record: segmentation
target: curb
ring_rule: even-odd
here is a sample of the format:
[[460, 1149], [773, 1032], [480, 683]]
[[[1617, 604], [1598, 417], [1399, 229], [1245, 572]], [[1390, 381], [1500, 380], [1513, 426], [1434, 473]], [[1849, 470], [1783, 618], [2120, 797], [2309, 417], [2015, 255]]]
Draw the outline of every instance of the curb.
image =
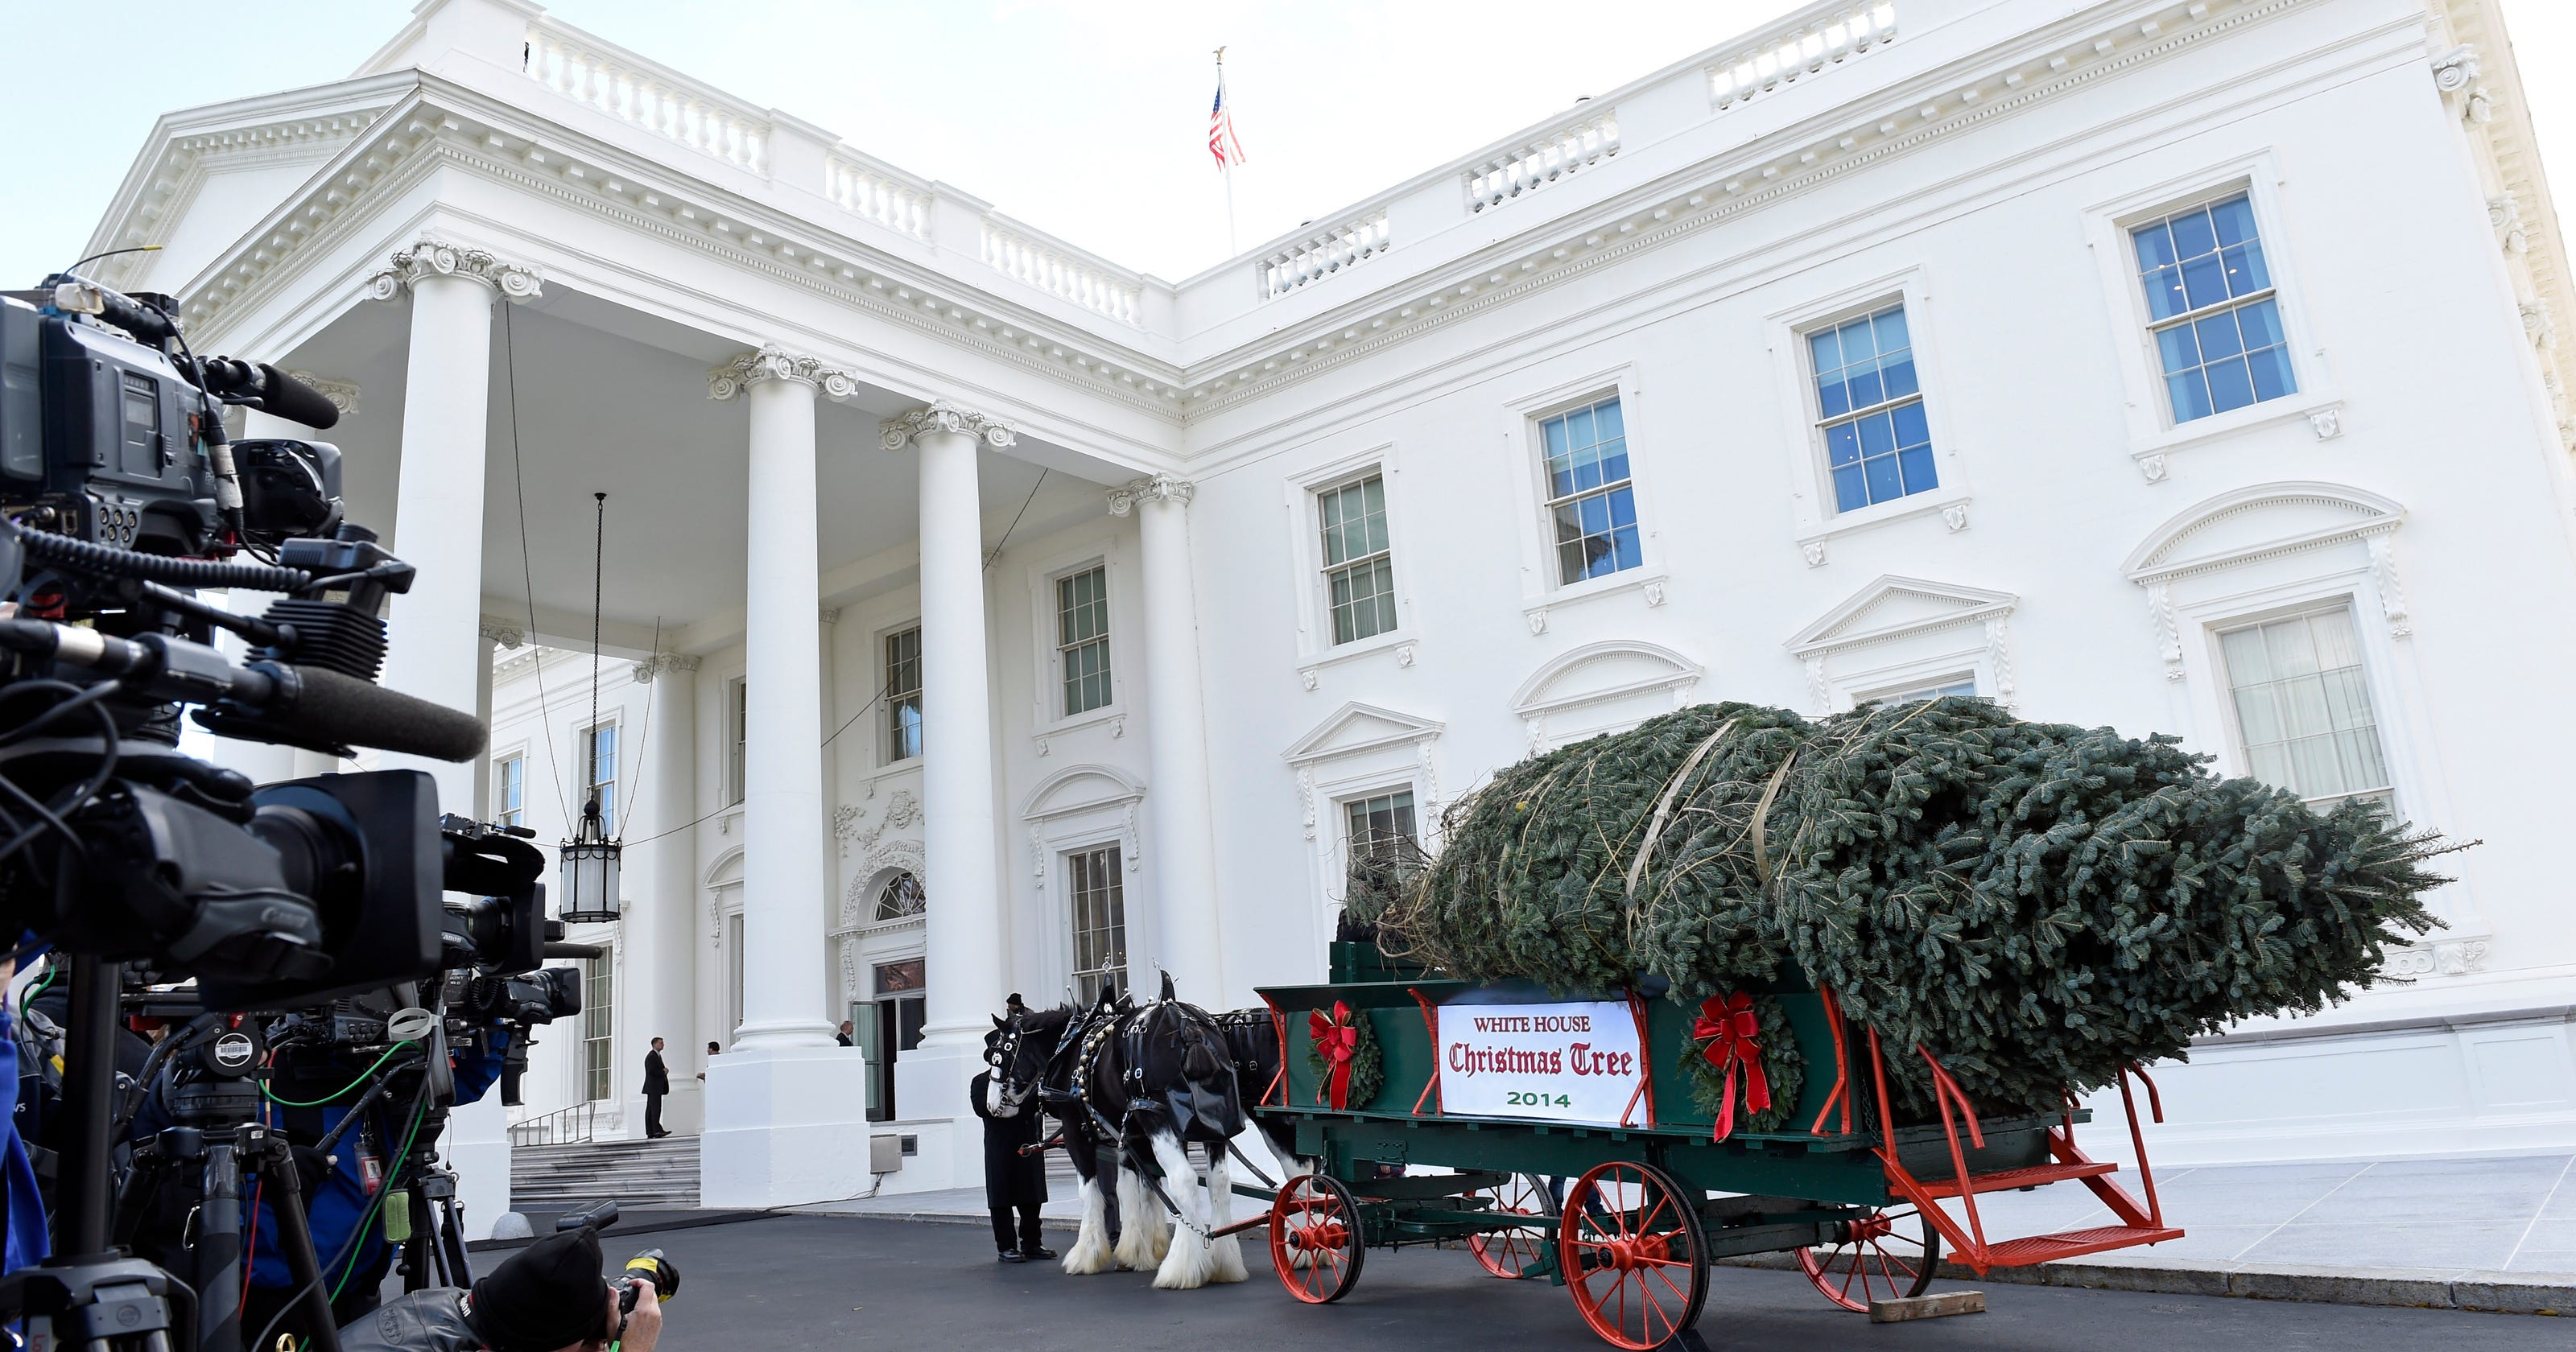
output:
[[[2473, 1270], [2234, 1264], [2206, 1267], [2136, 1262], [2116, 1263], [2061, 1261], [2029, 1267], [1997, 1268], [1980, 1275], [1956, 1263], [1943, 1262], [1937, 1275], [1948, 1280], [2132, 1292], [2379, 1306], [2398, 1306], [2536, 1315], [2576, 1315], [2576, 1274]], [[1783, 1254], [1717, 1259], [1720, 1265], [1797, 1271], [1795, 1260]]]

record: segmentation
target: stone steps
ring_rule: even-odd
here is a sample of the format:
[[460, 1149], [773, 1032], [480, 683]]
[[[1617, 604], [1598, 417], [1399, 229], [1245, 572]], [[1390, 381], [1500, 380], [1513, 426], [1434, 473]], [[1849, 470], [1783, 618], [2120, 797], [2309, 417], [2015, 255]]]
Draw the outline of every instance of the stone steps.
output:
[[674, 1136], [654, 1141], [621, 1141], [514, 1147], [512, 1154], [512, 1206], [516, 1211], [559, 1210], [612, 1200], [627, 1208], [695, 1208], [699, 1202], [699, 1137]]

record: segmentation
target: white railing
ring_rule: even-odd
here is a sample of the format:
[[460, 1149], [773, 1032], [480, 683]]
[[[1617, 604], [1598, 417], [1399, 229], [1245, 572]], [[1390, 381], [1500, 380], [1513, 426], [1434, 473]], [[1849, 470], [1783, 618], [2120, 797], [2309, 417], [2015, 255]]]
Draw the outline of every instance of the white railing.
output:
[[1870, 49], [1896, 39], [1897, 5], [1894, 0], [1829, 0], [1790, 17], [1709, 67], [1713, 105], [1719, 110], [1819, 72]]
[[524, 73], [556, 92], [658, 136], [754, 173], [766, 173], [770, 126], [764, 114], [661, 67], [540, 19], [528, 27]]
[[1325, 231], [1296, 241], [1262, 259], [1257, 265], [1262, 295], [1272, 299], [1384, 253], [1391, 245], [1388, 215], [1381, 209]]
[[927, 184], [907, 179], [836, 151], [826, 155], [824, 194], [844, 210], [917, 239], [928, 239], [930, 203], [934, 193]]
[[1471, 166], [1467, 172], [1467, 195], [1471, 210], [1478, 212], [1550, 185], [1574, 173], [1615, 156], [1619, 148], [1619, 131], [1614, 112], [1606, 110], [1556, 128], [1532, 141]]
[[1063, 246], [1021, 232], [987, 217], [983, 223], [981, 249], [983, 261], [1004, 274], [1054, 296], [1132, 326], [1141, 324], [1141, 284], [1131, 275]]

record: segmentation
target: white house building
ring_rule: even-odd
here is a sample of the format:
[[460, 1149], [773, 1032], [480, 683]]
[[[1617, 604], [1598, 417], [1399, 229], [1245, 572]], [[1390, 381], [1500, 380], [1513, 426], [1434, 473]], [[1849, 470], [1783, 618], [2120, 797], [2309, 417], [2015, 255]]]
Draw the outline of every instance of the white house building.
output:
[[[2490, 0], [1832, 0], [1665, 68], [1181, 283], [1128, 271], [777, 110], [757, 108], [510, 0], [429, 0], [348, 80], [163, 117], [96, 232], [104, 281], [182, 296], [196, 345], [309, 371], [344, 400], [351, 508], [421, 572], [393, 610], [388, 685], [492, 715], [490, 758], [437, 771], [445, 798], [560, 838], [595, 783], [627, 845], [624, 919], [594, 932], [593, 1013], [544, 1037], [522, 1116], [594, 1103], [602, 1135], [639, 1136], [645, 1040], [668, 1038], [678, 1130], [702, 1132], [704, 1201], [742, 1206], [845, 1197], [872, 1187], [871, 1136], [906, 1142], [887, 1190], [951, 1186], [974, 1169], [961, 1095], [992, 1011], [1171, 970], [1186, 997], [1219, 1008], [1321, 972], [1348, 840], [1373, 829], [1433, 835], [1441, 805], [1514, 758], [1703, 698], [1832, 710], [1931, 691], [1973, 691], [2031, 717], [2161, 732], [2321, 803], [2362, 794], [2463, 841], [2435, 935], [2395, 957], [2391, 983], [2320, 1017], [2240, 1028], [2165, 1074], [2161, 1161], [2499, 1152], [2576, 1143], [2576, 953], [2561, 779], [2576, 754], [2576, 573], [2565, 343], [2576, 300], [2508, 44]], [[608, 491], [605, 663], [593, 718], [589, 647], [593, 491]], [[460, 1120], [479, 1216], [497, 1211], [490, 1109]]]

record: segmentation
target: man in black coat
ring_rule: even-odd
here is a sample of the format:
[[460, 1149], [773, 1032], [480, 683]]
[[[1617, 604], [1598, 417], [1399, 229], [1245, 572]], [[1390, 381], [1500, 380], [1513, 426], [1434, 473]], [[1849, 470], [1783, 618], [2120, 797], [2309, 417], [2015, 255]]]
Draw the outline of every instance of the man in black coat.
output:
[[651, 1047], [645, 1059], [643, 1090], [646, 1104], [645, 1125], [648, 1139], [657, 1139], [672, 1134], [662, 1126], [661, 1115], [662, 1101], [671, 1091], [662, 1054], [664, 1039], [657, 1037], [651, 1040]]
[[[1019, 1153], [1022, 1146], [1036, 1146], [1043, 1138], [1043, 1118], [1034, 1101], [1022, 1104], [1008, 1116], [995, 1116], [991, 1103], [991, 1075], [989, 1070], [974, 1077], [969, 1090], [974, 1113], [983, 1120], [985, 1185], [1000, 1261], [1015, 1263], [1058, 1256], [1042, 1243], [1040, 1209], [1047, 1198], [1044, 1152]], [[1017, 1212], [1016, 1235], [1012, 1221]]]

